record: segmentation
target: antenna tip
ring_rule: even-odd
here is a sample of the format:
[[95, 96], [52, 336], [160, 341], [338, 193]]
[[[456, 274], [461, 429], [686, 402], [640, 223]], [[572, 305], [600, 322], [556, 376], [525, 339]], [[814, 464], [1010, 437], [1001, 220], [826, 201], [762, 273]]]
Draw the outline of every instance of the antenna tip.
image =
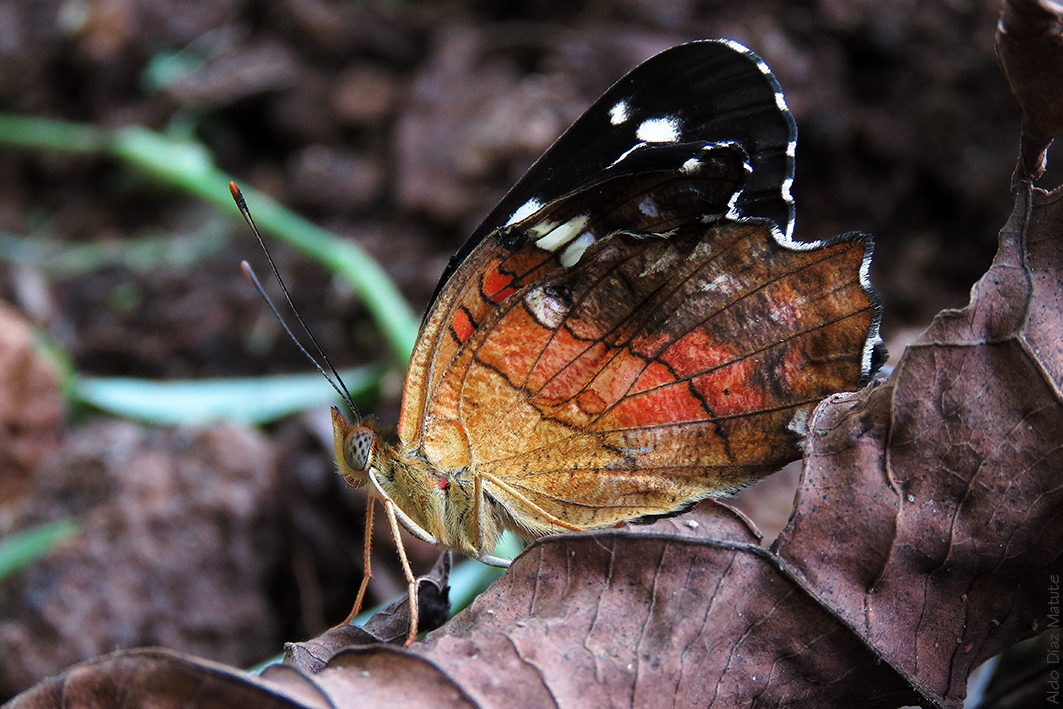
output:
[[250, 264], [245, 260], [241, 260], [240, 265], [241, 269], [246, 280], [256, 288], [265, 299], [266, 297], [260, 283]]
[[251, 220], [250, 214], [241, 190], [234, 181], [230, 181], [229, 184], [230, 193], [240, 212], [254, 231], [254, 226]]

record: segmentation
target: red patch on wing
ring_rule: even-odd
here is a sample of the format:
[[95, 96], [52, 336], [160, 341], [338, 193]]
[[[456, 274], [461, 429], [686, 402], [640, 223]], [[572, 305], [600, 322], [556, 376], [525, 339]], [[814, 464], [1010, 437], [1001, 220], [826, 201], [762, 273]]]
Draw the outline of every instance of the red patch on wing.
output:
[[670, 370], [664, 365], [659, 362], [650, 362], [643, 372], [639, 375], [632, 387], [631, 393], [636, 394], [661, 386], [674, 382], [676, 378]]
[[455, 336], [460, 343], [464, 344], [472, 335], [475, 330], [475, 326], [466, 310], [462, 308], [458, 308], [455, 312], [452, 321], [452, 329]]
[[763, 389], [753, 380], [758, 364], [754, 358], [746, 358], [697, 377], [693, 379], [694, 386], [705, 402], [709, 402], [714, 416], [724, 417], [756, 411], [765, 408], [767, 396]]
[[611, 405], [629, 393], [634, 383], [647, 368], [645, 360], [631, 353], [626, 349], [610, 351], [611, 358], [588, 386], [592, 390], [604, 401]]
[[574, 359], [566, 359], [566, 351], [558, 352], [552, 345], [544, 352], [540, 362], [547, 361], [546, 371], [553, 370], [556, 374], [541, 387], [536, 399], [548, 404], [557, 404], [575, 397], [582, 391], [598, 370], [607, 350], [603, 343], [579, 343], [583, 352]]
[[625, 398], [601, 418], [595, 427], [601, 430], [612, 430], [633, 429], [665, 424], [671, 424], [703, 420], [710, 418], [701, 402], [691, 391], [688, 382], [678, 382], [643, 393]]
[[497, 304], [503, 301], [517, 289], [513, 287], [513, 276], [501, 273], [498, 269], [499, 262], [495, 262], [483, 276], [481, 282], [481, 286], [483, 294], [487, 299]]
[[535, 247], [526, 247], [510, 255], [504, 259], [496, 259], [485, 270], [481, 278], [480, 285], [483, 297], [496, 306], [522, 287], [541, 278], [559, 266], [552, 253]]
[[540, 325], [523, 307], [518, 306], [508, 311], [495, 328], [493, 328], [477, 351], [477, 357], [480, 361], [502, 373], [511, 382], [522, 382], [537, 360], [553, 333]]
[[713, 341], [711, 337], [701, 329], [695, 329], [677, 340], [660, 355], [660, 360], [670, 367], [678, 379], [684, 379], [707, 371], [719, 365], [736, 359], [733, 348]]
[[576, 403], [581, 412], [590, 416], [596, 416], [604, 411], [606, 407], [606, 401], [594, 391], [590, 390], [584, 390], [577, 396]]

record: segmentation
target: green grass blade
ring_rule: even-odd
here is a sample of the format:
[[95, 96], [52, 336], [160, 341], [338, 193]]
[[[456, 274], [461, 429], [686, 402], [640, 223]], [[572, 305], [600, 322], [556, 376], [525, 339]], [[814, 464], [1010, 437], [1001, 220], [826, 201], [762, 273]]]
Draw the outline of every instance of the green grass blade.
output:
[[110, 141], [108, 132], [94, 126], [38, 117], [30, 118], [0, 113], [0, 142], [19, 147], [79, 153], [102, 153], [109, 149]]
[[[202, 425], [219, 420], [236, 421], [252, 424], [263, 424], [316, 406], [336, 402], [339, 396], [319, 373], [208, 380], [160, 381], [118, 377], [74, 378], [73, 395], [75, 399], [122, 417], [162, 425]], [[382, 373], [379, 368], [369, 367], [340, 372], [354, 399], [363, 397], [377, 386]]]
[[45, 555], [56, 546], [76, 534], [79, 530], [74, 520], [67, 519], [41, 525], [24, 530], [0, 540], [0, 580], [24, 568]]

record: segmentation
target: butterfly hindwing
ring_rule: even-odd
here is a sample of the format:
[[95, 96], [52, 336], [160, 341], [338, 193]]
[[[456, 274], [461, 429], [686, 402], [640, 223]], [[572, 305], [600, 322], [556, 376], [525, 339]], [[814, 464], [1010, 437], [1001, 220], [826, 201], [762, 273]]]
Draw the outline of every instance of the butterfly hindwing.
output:
[[[763, 225], [725, 222], [716, 226], [688, 225], [666, 239], [620, 235], [592, 247], [577, 270], [560, 270], [522, 289], [493, 311], [449, 366], [427, 417], [426, 452], [444, 466], [457, 465], [489, 476], [488, 491], [512, 509], [528, 499], [554, 516], [582, 527], [604, 526], [635, 516], [667, 512], [684, 501], [733, 488], [773, 470], [797, 456], [805, 418], [817, 402], [834, 391], [855, 387], [860, 378], [863, 341], [875, 315], [875, 303], [856, 279], [839, 283], [836, 272], [858, 272], [867, 247], [861, 240], [844, 240], [815, 252], [782, 249]], [[446, 420], [465, 433], [457, 438], [450, 427], [432, 425]]]

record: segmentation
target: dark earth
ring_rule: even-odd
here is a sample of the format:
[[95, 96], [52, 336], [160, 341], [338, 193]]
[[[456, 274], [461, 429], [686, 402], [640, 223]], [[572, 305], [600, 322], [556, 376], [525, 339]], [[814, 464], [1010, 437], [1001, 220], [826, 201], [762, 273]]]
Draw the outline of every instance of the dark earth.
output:
[[[1020, 112], [997, 65], [992, 44], [999, 2], [948, 0], [723, 2], [684, 0], [449, 2], [307, 0], [184, 2], [173, 0], [0, 0], [0, 111], [113, 127], [137, 124], [202, 140], [225, 173], [265, 192], [343, 238], [355, 240], [381, 261], [418, 313], [425, 307], [449, 255], [539, 154], [610, 83], [654, 52], [696, 38], [728, 37], [763, 55], [780, 80], [799, 127], [796, 180], [797, 238], [817, 239], [852, 230], [870, 231], [877, 241], [872, 277], [885, 302], [883, 333], [894, 354], [942, 308], [962, 306], [995, 252], [997, 232], [1011, 211], [1009, 183], [1017, 152]], [[260, 430], [224, 426], [178, 431], [140, 426], [79, 407], [64, 407], [46, 366], [0, 352], [2, 375], [6, 451], [0, 458], [0, 536], [40, 521], [78, 516], [85, 533], [46, 560], [0, 584], [0, 701], [73, 662], [121, 647], [159, 645], [244, 667], [278, 653], [281, 643], [315, 634], [345, 617], [360, 578], [363, 494], [348, 490], [333, 472], [329, 445], [305, 417]], [[187, 246], [186, 258], [143, 264], [119, 257], [60, 268], [0, 261], [4, 349], [13, 346], [26, 321], [59, 348], [75, 373], [163, 379], [244, 376], [308, 370], [239, 272], [240, 259], [262, 260], [245, 226], [110, 159], [12, 148], [0, 138], [0, 233], [58, 244], [131, 245], [152, 237]], [[339, 368], [388, 361], [389, 351], [359, 301], [320, 267], [278, 244], [271, 247], [301, 315]], [[401, 578], [387, 543], [381, 544], [373, 603], [401, 593]], [[371, 410], [385, 423], [397, 419], [401, 378], [397, 365]], [[426, 569], [436, 554], [423, 549], [415, 561]]]

